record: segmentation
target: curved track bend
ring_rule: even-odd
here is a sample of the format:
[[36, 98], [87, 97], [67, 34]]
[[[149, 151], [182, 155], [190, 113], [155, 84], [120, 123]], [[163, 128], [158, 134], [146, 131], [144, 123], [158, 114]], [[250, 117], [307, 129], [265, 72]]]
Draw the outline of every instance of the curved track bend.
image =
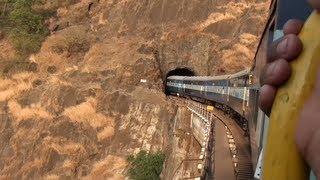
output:
[[248, 180], [253, 179], [253, 174], [250, 151], [250, 147], [249, 138], [245, 136], [245, 133], [229, 115], [218, 109], [214, 108], [209, 113], [207, 110], [207, 105], [202, 104], [194, 101], [186, 100], [189, 107], [195, 111], [199, 112], [205, 116], [209, 116], [208, 113], [212, 116], [211, 120], [214, 121], [210, 124], [214, 124], [213, 133], [213, 139], [214, 146], [207, 146], [213, 148], [206, 152], [211, 152], [210, 158], [208, 158], [211, 162], [207, 163], [210, 168], [206, 170], [206, 172], [203, 178], [206, 179], [218, 179], [216, 180], [225, 179]]

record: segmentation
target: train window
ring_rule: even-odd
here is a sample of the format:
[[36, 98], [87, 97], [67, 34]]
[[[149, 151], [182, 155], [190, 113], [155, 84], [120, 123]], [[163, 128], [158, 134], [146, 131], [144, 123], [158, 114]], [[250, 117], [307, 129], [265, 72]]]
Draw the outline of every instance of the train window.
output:
[[276, 29], [280, 30], [281, 29], [282, 29], [285, 23], [290, 19], [299, 19], [305, 21], [312, 11], [311, 7], [309, 6], [307, 1], [301, 0], [281, 0], [279, 1], [278, 2], [278, 6], [276, 24]]

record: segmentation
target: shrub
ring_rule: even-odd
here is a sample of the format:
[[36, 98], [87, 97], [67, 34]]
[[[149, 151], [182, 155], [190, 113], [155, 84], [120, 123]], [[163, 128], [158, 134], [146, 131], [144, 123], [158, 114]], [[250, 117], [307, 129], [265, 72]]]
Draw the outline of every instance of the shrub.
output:
[[14, 29], [10, 31], [9, 37], [14, 47], [18, 52], [20, 56], [26, 56], [29, 54], [37, 52], [40, 49], [42, 41], [44, 38], [44, 36], [35, 34], [30, 34], [26, 32], [22, 31], [21, 31], [18, 29]]
[[28, 56], [29, 54], [37, 52], [41, 48], [41, 43], [47, 35], [48, 31], [44, 23], [44, 17], [39, 13], [33, 10], [32, 5], [36, 4], [41, 2], [41, 0], [9, 0], [4, 2], [0, 1], [0, 7], [6, 10], [1, 14], [1, 18], [6, 24], [2, 24], [2, 28], [9, 34], [9, 37], [20, 56]]
[[145, 151], [140, 151], [136, 156], [132, 156], [132, 155], [128, 157], [128, 161], [130, 165], [128, 172], [129, 177], [133, 179], [140, 180], [156, 180], [160, 179], [160, 175], [162, 171], [163, 165], [165, 159], [165, 155], [161, 152], [152, 153], [148, 153]]
[[16, 5], [14, 9], [10, 14], [9, 17], [10, 21], [14, 24], [15, 28], [19, 28], [21, 30], [25, 31], [30, 34], [33, 33], [37, 34], [45, 32], [45, 28], [43, 24], [43, 20], [42, 16], [32, 11], [31, 7], [28, 6]]
[[52, 48], [53, 52], [60, 54], [64, 53], [65, 52], [71, 55], [72, 54], [82, 52], [86, 52], [88, 51], [90, 47], [88, 37], [86, 30], [83, 26], [73, 26], [63, 30], [56, 35], [52, 43]]

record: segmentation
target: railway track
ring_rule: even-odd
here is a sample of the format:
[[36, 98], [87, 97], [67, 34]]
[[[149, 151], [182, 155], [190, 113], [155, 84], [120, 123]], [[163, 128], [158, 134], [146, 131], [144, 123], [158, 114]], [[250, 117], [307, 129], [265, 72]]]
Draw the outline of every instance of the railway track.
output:
[[[227, 137], [229, 132], [234, 140], [233, 142], [236, 148], [235, 159], [233, 156], [235, 152], [230, 150], [230, 156], [233, 161], [232, 168], [233, 168], [234, 176], [236, 180], [248, 180], [253, 179], [253, 168], [251, 160], [250, 148], [250, 144], [248, 138], [244, 136], [244, 132], [242, 128], [236, 123], [237, 122], [222, 111], [222, 110], [214, 108], [214, 109], [211, 113], [216, 121], [220, 121], [223, 125], [227, 127], [226, 129]], [[215, 162], [215, 149], [211, 149], [211, 160], [210, 160], [212, 164], [208, 167], [208, 171], [206, 177], [212, 179], [216, 179], [220, 180], [220, 177], [215, 178], [215, 167], [220, 165]], [[202, 112], [206, 112], [207, 106], [201, 103], [175, 97], [170, 97], [170, 99], [183, 106], [186, 106], [191, 103], [198, 104], [197, 106], [202, 108]], [[214, 139], [217, 137], [214, 137], [212, 144], [216, 142]], [[214, 132], [214, 136], [218, 136], [220, 135], [215, 133]], [[234, 165], [236, 162], [236, 166]], [[214, 125], [214, 123], [211, 124]], [[227, 143], [229, 142], [224, 142]], [[230, 172], [233, 170], [229, 171]]]
[[249, 140], [245, 137], [244, 136], [244, 131], [238, 126], [234, 120], [229, 117], [219, 110], [215, 109], [213, 113], [214, 116], [219, 120], [225, 124], [225, 125], [231, 133], [234, 139], [235, 145], [237, 150], [236, 151], [236, 156], [238, 161], [236, 167], [234, 167], [235, 171], [235, 175], [237, 180], [249, 180], [253, 179], [253, 168], [251, 160], [250, 149], [250, 145]]

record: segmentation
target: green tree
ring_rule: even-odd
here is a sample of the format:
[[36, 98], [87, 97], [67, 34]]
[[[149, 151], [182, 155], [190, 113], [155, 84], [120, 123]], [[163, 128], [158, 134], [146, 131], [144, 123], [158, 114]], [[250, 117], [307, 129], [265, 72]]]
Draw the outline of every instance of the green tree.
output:
[[141, 151], [135, 156], [130, 156], [128, 157], [128, 161], [130, 164], [129, 171], [128, 169], [128, 174], [131, 179], [140, 180], [158, 180], [160, 179], [160, 175], [162, 171], [163, 165], [165, 159], [165, 155], [161, 152], [152, 153], [148, 153], [145, 151]]

